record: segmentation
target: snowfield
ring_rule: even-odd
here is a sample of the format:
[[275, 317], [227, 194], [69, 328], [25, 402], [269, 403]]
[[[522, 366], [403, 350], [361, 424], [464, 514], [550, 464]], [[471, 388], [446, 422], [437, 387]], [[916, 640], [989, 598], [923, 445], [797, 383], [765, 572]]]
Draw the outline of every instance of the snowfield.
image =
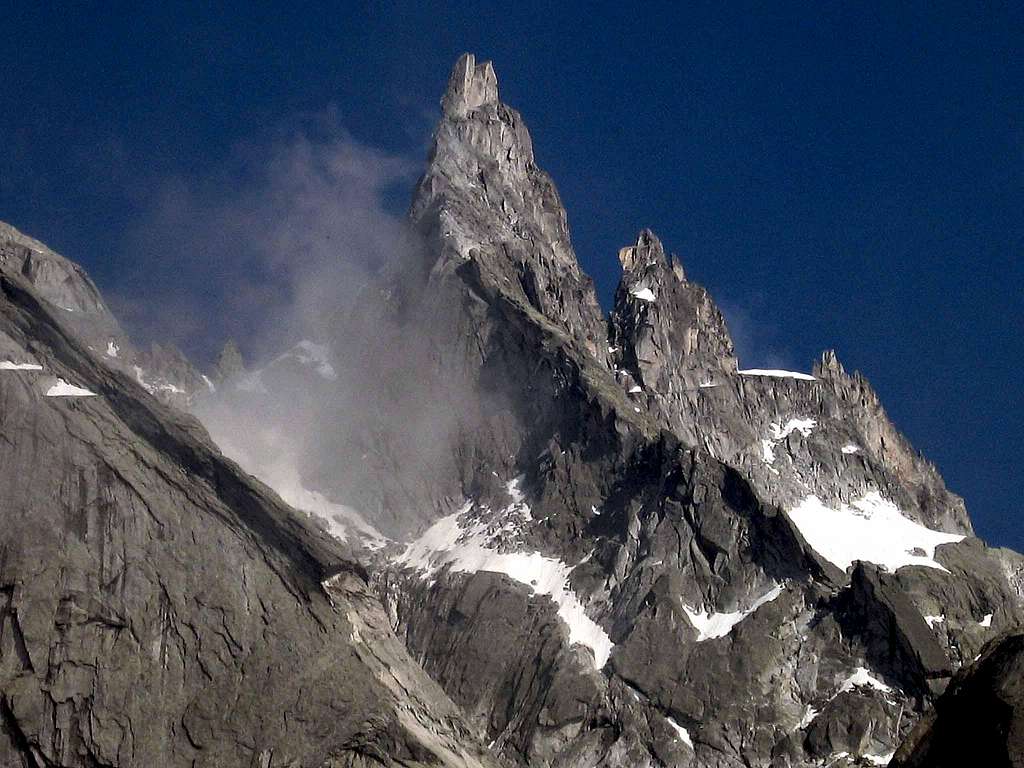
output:
[[813, 495], [807, 497], [786, 513], [812, 548], [843, 571], [859, 560], [871, 562], [893, 571], [905, 566], [918, 565], [946, 571], [934, 558], [936, 547], [942, 544], [962, 541], [965, 536], [932, 530], [904, 516], [895, 504], [873, 491], [849, 505], [842, 504], [837, 508], [830, 507]]
[[[425, 577], [447, 568], [453, 572], [475, 573], [482, 571], [500, 573], [530, 587], [535, 594], [548, 596], [558, 605], [558, 614], [568, 627], [570, 642], [585, 645], [593, 651], [596, 668], [602, 669], [610, 656], [613, 644], [605, 631], [587, 615], [583, 605], [569, 586], [569, 576], [574, 567], [538, 552], [508, 552], [497, 549], [508, 526], [496, 531], [484, 521], [465, 519], [475, 506], [469, 502], [458, 511], [439, 520], [430, 527], [397, 558], [397, 562], [418, 569]], [[514, 503], [498, 515], [497, 519], [518, 517], [522, 520], [529, 520], [529, 510], [513, 480], [509, 487]]]

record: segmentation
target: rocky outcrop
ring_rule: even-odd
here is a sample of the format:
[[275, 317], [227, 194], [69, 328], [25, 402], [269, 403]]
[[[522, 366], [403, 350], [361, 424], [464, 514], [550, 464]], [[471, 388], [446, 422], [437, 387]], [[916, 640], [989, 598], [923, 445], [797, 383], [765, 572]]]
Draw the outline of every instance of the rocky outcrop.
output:
[[922, 719], [889, 763], [892, 768], [951, 768], [972, 765], [1008, 768], [1024, 764], [1024, 635], [1017, 633], [990, 641], [976, 660], [959, 673], [928, 715]]
[[0, 262], [5, 268], [21, 274], [48, 305], [63, 314], [62, 320], [87, 344], [98, 350], [106, 350], [108, 342], [118, 347], [126, 345], [127, 338], [117, 321], [105, 304], [96, 286], [80, 266], [65, 258], [37, 240], [22, 233], [9, 224], [0, 221]]
[[52, 311], [60, 316], [62, 325], [109, 366], [128, 373], [151, 394], [164, 402], [186, 410], [194, 402], [196, 395], [208, 391], [208, 383], [180, 351], [172, 347], [153, 344], [148, 350], [137, 350], [107, 306], [94, 283], [80, 266], [6, 223], [0, 221], [0, 265], [22, 276]]
[[236, 766], [493, 765], [454, 706], [410, 659], [387, 625], [385, 612], [343, 547], [218, 453], [197, 422], [149, 397], [130, 377], [99, 362], [18, 271], [0, 264], [0, 359], [11, 364], [0, 369], [0, 764], [7, 766]]
[[640, 232], [636, 245], [624, 248], [619, 253], [619, 260], [623, 267], [623, 277], [617, 290], [610, 324], [612, 353], [621, 366], [622, 380], [632, 394], [638, 394], [646, 389], [668, 400], [686, 398], [686, 393], [719, 385], [736, 373], [737, 365], [732, 343], [724, 318], [704, 288], [687, 280], [681, 262], [675, 257], [667, 257], [660, 241], [651, 231]]

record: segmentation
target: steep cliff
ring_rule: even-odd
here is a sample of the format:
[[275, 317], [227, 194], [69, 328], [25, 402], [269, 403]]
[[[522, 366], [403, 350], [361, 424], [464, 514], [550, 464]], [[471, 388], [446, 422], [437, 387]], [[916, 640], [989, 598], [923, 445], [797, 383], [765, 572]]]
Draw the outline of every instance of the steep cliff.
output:
[[389, 628], [381, 606], [343, 546], [219, 454], [197, 422], [150, 397], [134, 380], [100, 362], [20, 271], [0, 263], [0, 766], [238, 766], [491, 765], [453, 705], [410, 659]]

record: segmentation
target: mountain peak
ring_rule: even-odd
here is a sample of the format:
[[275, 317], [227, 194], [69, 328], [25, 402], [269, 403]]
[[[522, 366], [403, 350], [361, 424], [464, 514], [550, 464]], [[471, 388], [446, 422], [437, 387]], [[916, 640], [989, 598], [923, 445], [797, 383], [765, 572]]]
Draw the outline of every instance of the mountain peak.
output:
[[492, 63], [488, 60], [476, 65], [475, 54], [463, 53], [453, 67], [442, 103], [443, 112], [446, 117], [458, 119], [464, 118], [468, 113], [482, 106], [498, 103], [498, 95], [497, 80]]
[[622, 248], [619, 252], [619, 261], [626, 273], [639, 272], [650, 266], [665, 267], [670, 267], [677, 278], [681, 281], [685, 281], [685, 275], [681, 262], [674, 256], [668, 257], [660, 240], [652, 230], [645, 228], [639, 232], [636, 244]]

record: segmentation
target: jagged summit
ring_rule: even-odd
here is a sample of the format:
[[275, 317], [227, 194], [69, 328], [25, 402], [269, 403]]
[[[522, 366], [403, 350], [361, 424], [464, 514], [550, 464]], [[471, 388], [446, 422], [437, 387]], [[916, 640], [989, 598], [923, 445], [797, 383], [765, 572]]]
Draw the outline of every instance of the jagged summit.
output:
[[675, 256], [667, 257], [661, 241], [646, 228], [639, 233], [636, 244], [621, 249], [618, 256], [625, 272], [617, 290], [610, 322], [613, 353], [621, 368], [630, 372], [636, 383], [656, 397], [673, 399], [680, 396], [682, 392], [720, 381], [723, 376], [735, 373], [737, 366], [731, 338], [722, 315], [705, 289], [687, 280], [681, 263]]
[[605, 358], [605, 324], [591, 279], [580, 270], [570, 239], [566, 212], [551, 177], [536, 165], [529, 132], [519, 112], [498, 100], [497, 79], [490, 61], [478, 65], [473, 54], [465, 54], [456, 62], [443, 101], [443, 116], [437, 128], [427, 170], [418, 185], [410, 211], [411, 220], [426, 236], [433, 275], [440, 280], [470, 261], [482, 279], [531, 306], [588, 349], [594, 357]]
[[447, 89], [442, 101], [442, 108], [446, 117], [458, 119], [463, 118], [471, 111], [481, 106], [498, 103], [497, 78], [491, 62], [487, 61], [477, 65], [473, 53], [464, 53], [457, 61], [450, 76]]
[[645, 228], [638, 235], [636, 245], [623, 247], [619, 252], [618, 258], [625, 272], [630, 273], [650, 267], [669, 265], [677, 278], [681, 281], [686, 279], [682, 264], [675, 255], [667, 258], [661, 241], [653, 231]]

